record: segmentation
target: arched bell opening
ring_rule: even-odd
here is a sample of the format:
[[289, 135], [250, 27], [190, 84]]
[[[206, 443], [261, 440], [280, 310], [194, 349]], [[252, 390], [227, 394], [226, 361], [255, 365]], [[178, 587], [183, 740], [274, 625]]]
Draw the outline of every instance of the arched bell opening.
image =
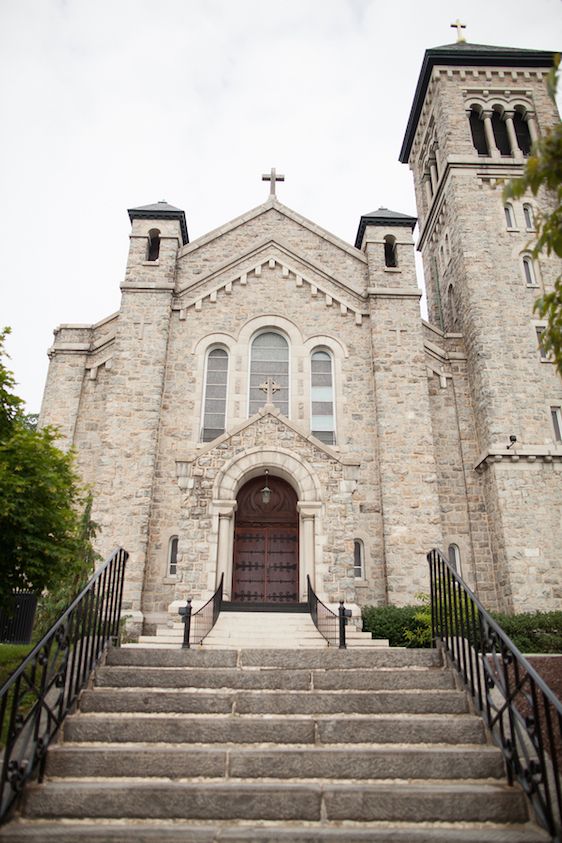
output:
[[280, 605], [291, 605], [299, 602], [299, 519], [297, 494], [291, 485], [281, 477], [264, 472], [243, 484], [237, 494], [235, 519], [232, 573], [232, 601], [251, 604], [258, 603]]

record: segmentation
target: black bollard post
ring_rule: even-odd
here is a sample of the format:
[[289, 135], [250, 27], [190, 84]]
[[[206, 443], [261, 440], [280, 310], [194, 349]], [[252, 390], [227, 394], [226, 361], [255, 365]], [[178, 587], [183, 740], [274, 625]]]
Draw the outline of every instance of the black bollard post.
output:
[[182, 618], [182, 622], [184, 623], [184, 631], [182, 648], [190, 648], [190, 639], [191, 617], [192, 612], [191, 599], [188, 599], [185, 607], [180, 607], [178, 612]]
[[344, 601], [340, 601], [338, 613], [339, 617], [339, 649], [346, 649], [346, 627], [348, 619], [352, 614], [351, 610], [344, 608]]

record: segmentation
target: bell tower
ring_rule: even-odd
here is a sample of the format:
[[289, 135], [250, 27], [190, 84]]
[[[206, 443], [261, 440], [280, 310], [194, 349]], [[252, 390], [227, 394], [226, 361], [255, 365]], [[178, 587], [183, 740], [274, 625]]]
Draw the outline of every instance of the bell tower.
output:
[[560, 270], [559, 260], [544, 256], [534, 261], [529, 251], [534, 235], [534, 217], [538, 208], [534, 196], [519, 202], [503, 203], [503, 183], [521, 174], [534, 141], [559, 118], [544, 84], [554, 57], [550, 52], [477, 45], [461, 41], [426, 51], [400, 155], [413, 172], [419, 220], [419, 248], [423, 259], [430, 322], [446, 333], [461, 334], [466, 352], [468, 381], [476, 428], [475, 434], [480, 456], [473, 470], [479, 473], [486, 501], [496, 579], [505, 609], [529, 609], [530, 594], [536, 608], [553, 607], [562, 595], [562, 583], [553, 574], [562, 544], [560, 519], [562, 463], [562, 444], [553, 422], [553, 412], [562, 402], [562, 384], [552, 364], [542, 356], [537, 339], [541, 328], [533, 309], [537, 296], [551, 288]]

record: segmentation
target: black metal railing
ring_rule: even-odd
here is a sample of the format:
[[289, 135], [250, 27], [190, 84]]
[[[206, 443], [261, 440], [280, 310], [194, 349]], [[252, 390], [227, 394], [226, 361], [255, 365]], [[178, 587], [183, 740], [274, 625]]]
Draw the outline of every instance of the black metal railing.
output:
[[196, 612], [192, 614], [191, 599], [187, 599], [187, 606], [179, 608], [179, 613], [182, 617], [184, 624], [183, 648], [190, 648], [191, 644], [202, 644], [203, 640], [210, 632], [214, 626], [219, 616], [221, 610], [223, 597], [223, 586], [224, 574], [222, 574], [219, 584], [215, 592], [209, 600]]
[[346, 640], [346, 627], [349, 617], [351, 617], [351, 610], [346, 610], [343, 601], [339, 601], [339, 607], [338, 614], [335, 613], [320, 600], [313, 589], [309, 575], [307, 575], [307, 596], [309, 611], [313, 621], [318, 630], [328, 643], [329, 646], [336, 646], [343, 650], [347, 647]]
[[0, 643], [28, 644], [31, 640], [37, 602], [37, 596], [35, 592], [27, 590], [14, 590], [12, 594], [12, 603], [0, 611]]
[[117, 549], [93, 576], [85, 587], [13, 674], [0, 690], [0, 738], [4, 745], [0, 781], [0, 821], [7, 818], [8, 812], [27, 780], [36, 775], [42, 780], [46, 751], [66, 716], [75, 704], [78, 696], [87, 683], [90, 675], [111, 640], [118, 640], [125, 565], [128, 555], [123, 549]]
[[538, 819], [547, 829], [555, 843], [562, 842], [562, 807], [560, 773], [562, 758], [562, 705], [555, 695], [490, 615], [441, 553], [435, 549], [428, 554], [430, 571], [432, 622], [432, 632], [435, 643], [445, 649], [449, 660], [453, 664], [504, 755], [509, 782], [519, 781], [531, 801]]

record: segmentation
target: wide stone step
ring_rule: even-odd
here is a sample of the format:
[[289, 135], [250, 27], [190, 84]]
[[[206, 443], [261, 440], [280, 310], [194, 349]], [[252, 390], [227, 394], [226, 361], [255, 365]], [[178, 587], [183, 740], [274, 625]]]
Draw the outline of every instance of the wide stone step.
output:
[[47, 775], [51, 777], [165, 777], [174, 778], [207, 777], [211, 778], [328, 779], [457, 779], [500, 778], [505, 774], [501, 752], [496, 747], [477, 745], [458, 748], [442, 745], [429, 747], [403, 746], [370, 746], [340, 745], [329, 748], [317, 747], [271, 747], [263, 748], [253, 745], [225, 749], [210, 745], [192, 747], [137, 744], [109, 744], [105, 746], [66, 743], [56, 746], [48, 754]]
[[150, 818], [204, 820], [244, 819], [248, 820], [353, 821], [466, 822], [527, 822], [527, 808], [521, 792], [504, 784], [452, 782], [410, 783], [404, 782], [316, 784], [224, 782], [216, 783], [145, 779], [93, 780], [67, 779], [29, 788], [24, 800], [24, 814], [28, 817], [57, 818]]
[[452, 715], [446, 714], [348, 715], [344, 717], [322, 716], [301, 717], [290, 715], [284, 717], [216, 714], [212, 716], [179, 714], [146, 715], [81, 713], [68, 718], [64, 726], [64, 740], [78, 742], [108, 742], [223, 743], [297, 743], [301, 744], [368, 743], [484, 743], [484, 728], [481, 719], [466, 714]]
[[463, 713], [467, 711], [466, 694], [453, 690], [431, 690], [353, 691], [343, 694], [338, 691], [298, 691], [294, 692], [234, 691], [221, 690], [210, 693], [204, 691], [136, 689], [124, 688], [110, 689], [96, 688], [84, 693], [81, 700], [81, 711], [86, 712], [126, 712], [157, 713], [164, 712], [242, 714], [319, 714], [340, 713], [344, 714], [397, 713]]
[[328, 647], [321, 650], [251, 649], [210, 651], [202, 648], [156, 652], [147, 648], [113, 648], [108, 652], [107, 664], [125, 666], [194, 667], [261, 667], [282, 668], [290, 670], [305, 669], [343, 669], [426, 668], [443, 666], [441, 657], [437, 650], [393, 648], [358, 648], [354, 650], [342, 650]]
[[62, 823], [55, 821], [21, 820], [10, 825], [0, 837], [6, 843], [17, 843], [22, 840], [38, 843], [98, 843], [161, 843], [548, 843], [551, 837], [531, 824], [464, 823], [460, 826], [452, 823], [426, 824], [421, 825], [379, 822], [359, 825], [355, 823], [310, 823], [305, 826], [287, 823], [282, 827], [271, 823], [261, 823], [257, 828], [244, 821], [232, 821], [222, 824], [204, 822], [196, 825], [180, 821], [142, 820], [115, 823], [107, 820], [98, 822], [66, 820]]

